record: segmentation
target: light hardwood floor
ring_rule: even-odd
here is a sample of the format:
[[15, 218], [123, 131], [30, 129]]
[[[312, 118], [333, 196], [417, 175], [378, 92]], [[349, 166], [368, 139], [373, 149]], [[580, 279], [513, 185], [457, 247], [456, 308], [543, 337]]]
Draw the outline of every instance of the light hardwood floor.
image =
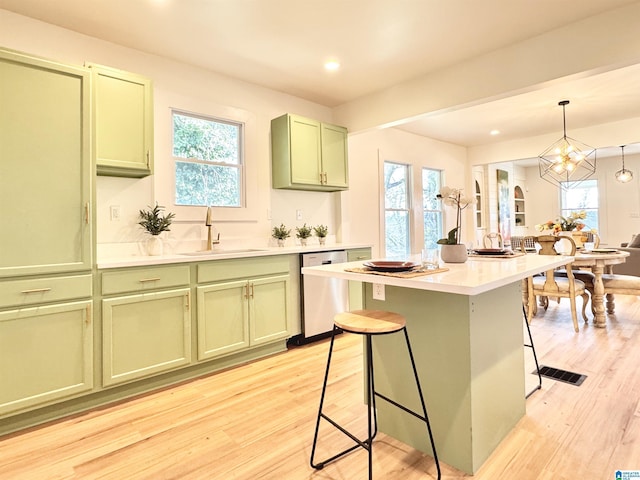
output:
[[[0, 438], [0, 480], [81, 479], [195, 479], [354, 480], [366, 477], [366, 452], [360, 450], [317, 472], [309, 467], [309, 455], [328, 345], [327, 341], [291, 350], [283, 354], [23, 432]], [[618, 314], [610, 316], [607, 330], [581, 325], [580, 333], [573, 332], [568, 303], [552, 304], [544, 315], [541, 311], [531, 324], [540, 360], [544, 364], [588, 375], [580, 387], [544, 379], [543, 388], [527, 399], [527, 414], [473, 478], [481, 480], [515, 479], [520, 480], [613, 480], [615, 469], [640, 470], [640, 301], [634, 296], [616, 298]], [[361, 337], [345, 334], [339, 340], [332, 379], [334, 386], [328, 403], [347, 420], [363, 413], [361, 402]], [[374, 478], [408, 480], [436, 478], [432, 459], [382, 434], [374, 444]], [[444, 464], [443, 479], [472, 478]], [[344, 436], [327, 430], [324, 441], [337, 449]], [[351, 425], [356, 431], [361, 427], [362, 422]]]

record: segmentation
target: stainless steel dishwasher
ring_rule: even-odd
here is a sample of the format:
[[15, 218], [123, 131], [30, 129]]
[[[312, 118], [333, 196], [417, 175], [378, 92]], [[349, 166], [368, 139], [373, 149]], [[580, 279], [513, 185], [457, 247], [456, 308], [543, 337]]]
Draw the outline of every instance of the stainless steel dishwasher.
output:
[[[348, 284], [346, 280], [324, 277], [301, 275], [302, 334], [293, 341], [297, 344], [306, 343], [330, 336], [333, 326], [333, 319], [336, 313], [348, 310]], [[345, 250], [330, 251], [301, 254], [301, 267], [314, 266], [337, 263], [343, 263], [347, 261], [347, 256]]]

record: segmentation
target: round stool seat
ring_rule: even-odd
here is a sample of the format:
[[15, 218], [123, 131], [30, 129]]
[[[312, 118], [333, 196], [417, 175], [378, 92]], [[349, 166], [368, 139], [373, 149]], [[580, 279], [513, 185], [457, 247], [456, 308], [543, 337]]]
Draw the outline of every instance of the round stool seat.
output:
[[393, 312], [373, 310], [356, 310], [348, 312], [342, 312], [335, 315], [334, 320], [335, 325], [343, 330], [351, 333], [364, 334], [380, 334], [396, 332], [404, 328], [406, 324], [406, 320], [403, 316]]

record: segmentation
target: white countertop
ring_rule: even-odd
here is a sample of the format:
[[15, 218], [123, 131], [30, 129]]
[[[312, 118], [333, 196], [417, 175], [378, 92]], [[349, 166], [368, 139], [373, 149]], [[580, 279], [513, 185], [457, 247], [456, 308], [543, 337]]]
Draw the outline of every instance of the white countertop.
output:
[[575, 258], [570, 256], [552, 256], [528, 254], [521, 256], [506, 259], [470, 258], [464, 264], [441, 264], [449, 271], [411, 278], [401, 278], [382, 275], [346, 272], [345, 268], [363, 267], [363, 262], [353, 262], [302, 268], [302, 274], [339, 278], [386, 285], [466, 295], [477, 295], [499, 287], [507, 285], [538, 273], [570, 263]]
[[157, 265], [220, 260], [224, 259], [245, 258], [274, 255], [306, 253], [371, 247], [371, 244], [347, 244], [335, 243], [324, 245], [295, 246], [285, 247], [271, 247], [215, 249], [211, 252], [200, 252], [178, 253], [168, 255], [152, 256], [133, 255], [114, 257], [99, 257], [97, 261], [97, 269], [104, 269], [138, 266], [148, 266]]

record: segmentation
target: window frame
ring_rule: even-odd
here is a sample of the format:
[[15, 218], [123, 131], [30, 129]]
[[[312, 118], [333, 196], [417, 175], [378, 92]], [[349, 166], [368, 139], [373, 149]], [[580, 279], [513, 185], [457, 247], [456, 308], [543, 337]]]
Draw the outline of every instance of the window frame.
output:
[[[584, 220], [587, 229], [593, 229], [599, 232], [600, 230], [600, 186], [597, 178], [591, 178], [575, 182], [562, 182], [563, 186], [560, 190], [559, 196], [560, 216], [567, 217], [572, 212], [584, 210], [589, 216], [589, 212], [594, 212], [597, 220], [596, 225], [592, 225], [588, 220]], [[589, 188], [595, 188], [597, 192], [597, 196], [596, 207], [566, 207], [566, 197], [569, 192], [579, 190], [581, 185], [588, 184], [592, 183], [596, 184]], [[574, 186], [568, 185], [573, 183], [578, 184]]]
[[156, 110], [155, 119], [156, 165], [153, 182], [149, 187], [149, 195], [139, 201], [142, 206], [157, 203], [165, 206], [177, 215], [173, 224], [204, 224], [206, 216], [206, 207], [175, 205], [175, 170], [173, 162], [173, 110], [195, 115], [202, 115], [206, 117], [221, 118], [244, 123], [245, 127], [244, 135], [245, 203], [244, 207], [212, 207], [212, 212], [214, 224], [220, 223], [258, 221], [260, 216], [261, 193], [258, 188], [259, 165], [257, 161], [263, 146], [258, 140], [258, 124], [256, 115], [252, 112], [234, 107], [224, 106], [204, 98], [187, 98], [166, 92], [167, 109]]
[[424, 220], [426, 213], [436, 213], [439, 218], [437, 237], [439, 239], [444, 237], [444, 209], [441, 201], [435, 201], [435, 204], [439, 206], [435, 209], [426, 209], [424, 203], [424, 184], [423, 180], [425, 171], [433, 172], [438, 174], [438, 185], [437, 192], [439, 192], [443, 185], [444, 181], [444, 174], [443, 170], [435, 168], [422, 166], [421, 169], [421, 182], [420, 189], [422, 201], [421, 203], [422, 209], [421, 215], [422, 221], [422, 245], [426, 248], [437, 248], [438, 244], [432, 245], [427, 245], [427, 239], [425, 233], [426, 226]]
[[[383, 227], [381, 232], [383, 249], [385, 253], [385, 257], [395, 257], [388, 251], [387, 238], [387, 212], [407, 212], [406, 248], [406, 252], [401, 255], [405, 256], [410, 255], [412, 248], [412, 233], [414, 228], [413, 221], [413, 198], [412, 165], [406, 163], [389, 160], [382, 161], [382, 210], [382, 223]], [[406, 203], [405, 208], [387, 208], [386, 199], [387, 190], [385, 180], [385, 169], [387, 164], [391, 164], [404, 167], [405, 173]]]
[[[171, 151], [173, 163], [174, 183], [173, 191], [174, 195], [173, 203], [177, 206], [192, 207], [207, 207], [236, 209], [246, 207], [246, 172], [244, 148], [246, 127], [244, 122], [188, 112], [175, 108], [171, 110], [172, 127], [171, 144]], [[233, 163], [218, 162], [197, 158], [188, 158], [175, 156], [174, 151], [175, 138], [174, 117], [176, 114], [181, 116], [193, 118], [215, 123], [235, 126], [238, 130], [238, 163]], [[228, 168], [234, 168], [238, 170], [239, 205], [209, 205], [177, 204], [177, 192], [176, 171], [178, 162], [211, 166], [218, 166]]]

